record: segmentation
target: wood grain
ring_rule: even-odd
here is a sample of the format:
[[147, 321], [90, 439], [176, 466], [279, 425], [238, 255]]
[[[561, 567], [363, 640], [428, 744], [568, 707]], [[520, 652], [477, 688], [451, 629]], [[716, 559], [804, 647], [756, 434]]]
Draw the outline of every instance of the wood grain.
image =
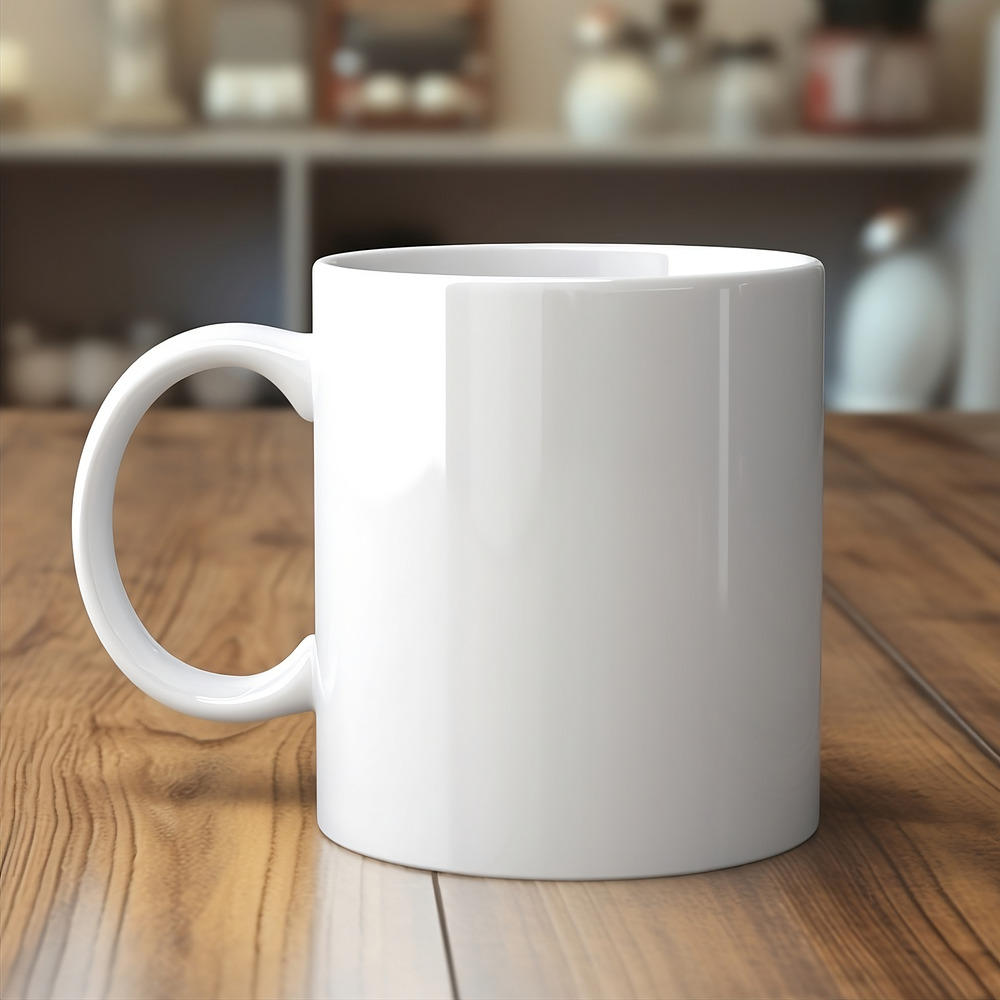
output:
[[[444, 923], [460, 996], [746, 996], [983, 997], [1000, 995], [1000, 768], [837, 609], [826, 610], [823, 821], [818, 835], [793, 853], [735, 870], [673, 879], [610, 883], [507, 882], [439, 876], [440, 912], [432, 875], [364, 859], [325, 840], [315, 826], [314, 724], [310, 715], [253, 725], [221, 725], [174, 714], [136, 691], [108, 661], [85, 618], [72, 571], [68, 531], [72, 479], [89, 418], [76, 413], [0, 413], [2, 731], [0, 737], [0, 991], [4, 997], [248, 997], [311, 996], [446, 997], [452, 995]], [[217, 414], [160, 410], [144, 418], [122, 466], [114, 516], [123, 578], [140, 615], [171, 651], [206, 669], [235, 673], [257, 671], [284, 656], [312, 626], [311, 430], [288, 411]], [[929, 416], [897, 423], [831, 420], [827, 502], [827, 570], [850, 606], [901, 651], [968, 723], [996, 744], [998, 585], [993, 509], [998, 437], [990, 421]]]
[[[255, 725], [224, 725], [180, 716], [139, 693], [111, 664], [86, 621], [72, 571], [68, 530], [72, 482], [88, 419], [78, 414], [2, 414], [2, 782], [0, 931], [0, 992], [3, 996], [236, 997], [318, 996], [439, 997], [451, 994], [431, 875], [361, 858], [326, 841], [315, 825], [314, 723], [306, 715]], [[311, 429], [291, 413], [212, 414], [161, 410], [144, 419], [122, 466], [116, 508], [116, 534], [124, 579], [141, 616], [170, 650], [207, 669], [246, 673], [273, 663], [312, 627]]]
[[1000, 413], [929, 418], [905, 416], [856, 417], [830, 416], [827, 421], [826, 445], [845, 452], [872, 473], [873, 478], [912, 496], [930, 512], [1000, 561]]
[[[825, 523], [824, 572], [827, 578], [939, 693], [963, 716], [993, 750], [1000, 753], [1000, 564], [970, 532], [957, 530], [924, 502], [873, 471], [868, 460], [860, 460], [835, 444], [827, 449], [824, 519]], [[973, 463], [981, 482], [993, 473], [983, 467], [995, 462], [982, 455]], [[985, 525], [987, 506], [984, 501], [982, 518], [965, 522]]]
[[910, 421], [919, 428], [945, 431], [976, 445], [1000, 460], [1000, 411], [993, 410], [979, 413], [948, 411], [933, 411], [925, 413], [916, 413], [903, 416], [903, 421]]
[[958, 733], [836, 609], [826, 608], [825, 624], [823, 804], [820, 830], [807, 844], [785, 855], [737, 869], [679, 878], [610, 883], [522, 883], [440, 876], [459, 993], [463, 997], [990, 997], [1000, 990], [1000, 770]]

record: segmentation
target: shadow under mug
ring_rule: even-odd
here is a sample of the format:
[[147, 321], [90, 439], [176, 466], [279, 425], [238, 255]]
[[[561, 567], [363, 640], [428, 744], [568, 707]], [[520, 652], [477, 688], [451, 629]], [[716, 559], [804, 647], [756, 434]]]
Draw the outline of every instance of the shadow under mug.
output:
[[[426, 869], [499, 877], [577, 879], [659, 876], [737, 865], [787, 850], [810, 836], [818, 823], [822, 456], [823, 270], [818, 260], [790, 253], [722, 248], [556, 244], [435, 247], [346, 253], [319, 260], [313, 270], [315, 333], [307, 335], [244, 324], [222, 324], [180, 334], [141, 356], [113, 389], [95, 419], [81, 459], [73, 507], [74, 555], [82, 596], [97, 633], [116, 664], [146, 693], [179, 711], [229, 722], [316, 711], [318, 824], [333, 841], [368, 856]], [[114, 480], [129, 437], [150, 403], [174, 382], [204, 369], [237, 364], [270, 378], [315, 428], [316, 629], [282, 663], [256, 676], [231, 677], [198, 670], [161, 649], [132, 610], [117, 568], [112, 531]]]

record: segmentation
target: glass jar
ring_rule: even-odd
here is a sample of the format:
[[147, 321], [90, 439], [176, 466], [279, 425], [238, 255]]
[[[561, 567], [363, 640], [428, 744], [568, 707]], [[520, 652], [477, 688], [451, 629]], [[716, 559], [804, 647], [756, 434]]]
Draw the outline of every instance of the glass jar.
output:
[[776, 130], [783, 122], [786, 101], [784, 78], [775, 45], [767, 39], [754, 39], [744, 42], [719, 43], [713, 49], [714, 82], [711, 112], [711, 130], [718, 139], [738, 141], [752, 139]]

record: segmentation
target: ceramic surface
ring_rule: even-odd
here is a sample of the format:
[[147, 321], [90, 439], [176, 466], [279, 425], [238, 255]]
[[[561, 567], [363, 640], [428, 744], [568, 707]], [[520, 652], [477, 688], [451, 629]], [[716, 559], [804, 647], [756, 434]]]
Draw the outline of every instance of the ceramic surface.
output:
[[[141, 357], [111, 392], [95, 421], [81, 461], [74, 506], [74, 553], [83, 597], [98, 634], [119, 667], [146, 692], [178, 710], [214, 719], [247, 720], [312, 709], [317, 712], [319, 824], [332, 840], [364, 854], [416, 867], [502, 877], [581, 879], [655, 876], [736, 865], [789, 849], [811, 835], [818, 821], [822, 446], [823, 271], [812, 258], [767, 251], [657, 246], [544, 245], [428, 248], [354, 253], [320, 260], [314, 267], [314, 335], [236, 324], [205, 328], [173, 338]], [[197, 370], [243, 364], [273, 380], [315, 428], [316, 631], [276, 668], [253, 677], [227, 677], [199, 671], [165, 652], [136, 619], [118, 575], [110, 530], [114, 478], [128, 438], [145, 409], [164, 388]]]

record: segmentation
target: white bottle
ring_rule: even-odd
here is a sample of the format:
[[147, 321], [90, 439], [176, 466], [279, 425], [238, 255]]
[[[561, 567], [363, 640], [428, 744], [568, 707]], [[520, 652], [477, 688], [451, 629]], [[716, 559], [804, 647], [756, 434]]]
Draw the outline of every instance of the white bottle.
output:
[[939, 255], [915, 241], [916, 221], [913, 213], [903, 208], [882, 211], [862, 231], [862, 247], [875, 259], [857, 279], [847, 298], [837, 348], [836, 381], [830, 395], [831, 409], [868, 412], [923, 410], [934, 403], [954, 362], [957, 345], [957, 296], [952, 275]]
[[181, 103], [172, 90], [169, 77], [169, 36], [166, 0], [107, 0], [108, 70], [107, 93], [101, 112], [101, 123], [110, 128], [143, 129], [173, 128], [186, 124], [187, 116]]
[[70, 361], [68, 351], [61, 345], [44, 343], [35, 326], [28, 322], [17, 321], [10, 323], [3, 331], [3, 345], [5, 350], [4, 385], [9, 401], [17, 405], [48, 407], [66, 402], [70, 375]]
[[654, 46], [654, 63], [660, 79], [662, 122], [666, 128], [679, 131], [691, 131], [701, 123], [693, 112], [696, 101], [696, 91], [703, 73], [702, 45], [699, 30], [703, 9], [700, 0], [669, 0], [664, 5], [664, 24]]
[[621, 140], [650, 132], [656, 127], [661, 116], [661, 96], [658, 78], [649, 60], [637, 49], [624, 44], [625, 24], [608, 8], [597, 8], [578, 19], [573, 32], [581, 55], [567, 83], [563, 100], [563, 112], [567, 126], [574, 137], [587, 142], [605, 142]]
[[130, 360], [135, 360], [169, 337], [173, 331], [168, 323], [161, 318], [150, 315], [139, 315], [130, 322], [126, 329], [126, 341], [129, 348]]
[[98, 335], [86, 335], [75, 341], [71, 349], [70, 399], [75, 406], [85, 409], [97, 409], [110, 390], [129, 364], [130, 353], [123, 344]]
[[764, 38], [741, 43], [720, 43], [715, 50], [716, 73], [711, 118], [712, 131], [716, 138], [726, 142], [752, 141], [777, 129], [782, 123], [785, 94], [784, 79], [779, 66], [776, 47]]

